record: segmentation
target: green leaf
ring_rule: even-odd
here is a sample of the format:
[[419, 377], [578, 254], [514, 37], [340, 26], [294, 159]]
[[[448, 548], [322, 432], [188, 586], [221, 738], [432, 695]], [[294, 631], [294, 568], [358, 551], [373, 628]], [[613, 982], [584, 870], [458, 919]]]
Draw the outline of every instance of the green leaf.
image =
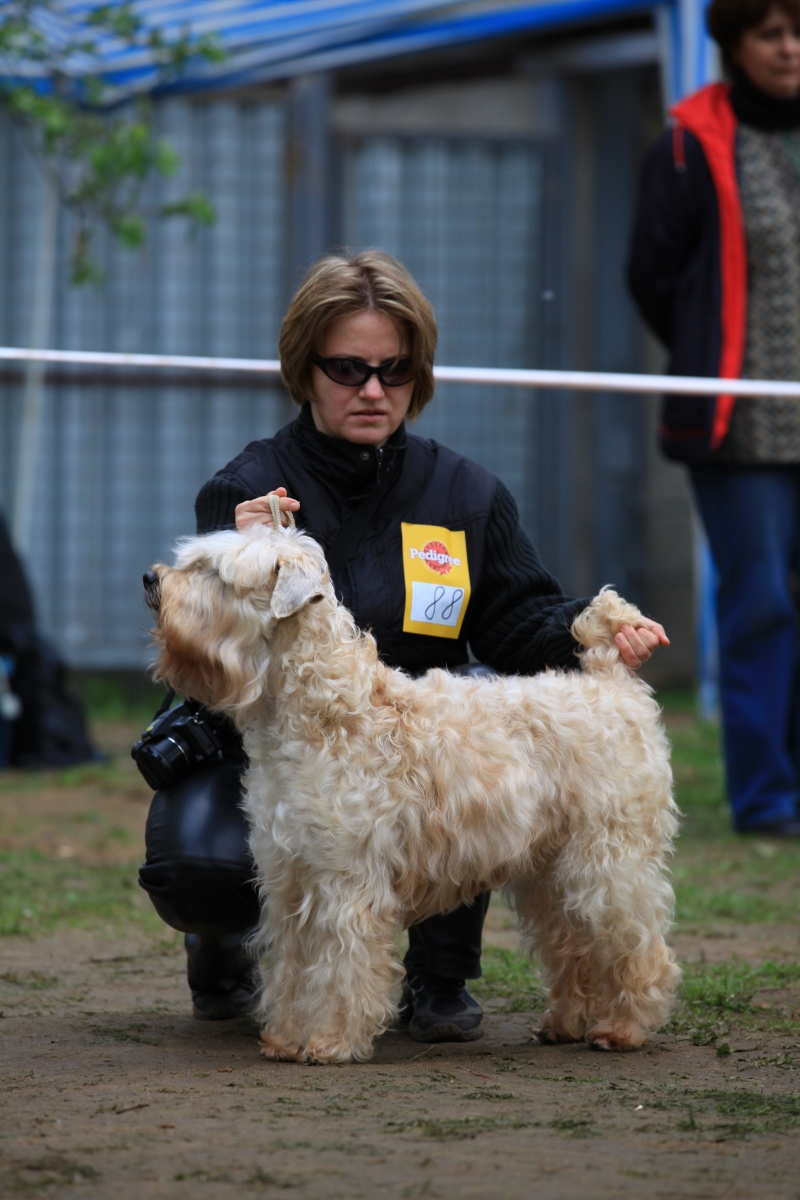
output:
[[211, 225], [216, 221], [216, 210], [203, 192], [195, 192], [179, 200], [163, 205], [159, 211], [161, 216], [187, 216], [194, 221], [200, 224]]
[[161, 138], [156, 143], [154, 149], [154, 165], [156, 170], [165, 177], [170, 177], [174, 175], [180, 164], [180, 157], [167, 139]]
[[[109, 90], [103, 78], [97, 33], [111, 34], [126, 46], [149, 51], [162, 80], [176, 78], [190, 59], [223, 60], [226, 51], [217, 37], [205, 35], [195, 37], [187, 26], [175, 37], [155, 24], [146, 24], [131, 2], [95, 4], [74, 17], [78, 28], [69, 43], [53, 46], [39, 28], [38, 14], [49, 7], [50, 0], [22, 0], [0, 7], [0, 53], [4, 60], [4, 80], [0, 82], [0, 104], [5, 105], [57, 184], [60, 197], [77, 218], [78, 228], [72, 254], [72, 281], [78, 285], [103, 278], [89, 250], [93, 230], [104, 226], [121, 244], [134, 249], [145, 241], [146, 223], [140, 202], [141, 187], [154, 175], [175, 176], [180, 160], [170, 142], [155, 133], [151, 104], [144, 98], [117, 114], [102, 109]], [[184, 215], [197, 225], [213, 223], [216, 213], [205, 195], [199, 191], [164, 207], [161, 215]], [[85, 75], [76, 80], [65, 70], [65, 63], [78, 54], [86, 63]], [[32, 65], [48, 86], [43, 89], [25, 82]]]
[[111, 227], [115, 235], [122, 244], [131, 249], [137, 248], [143, 244], [145, 237], [144, 221], [139, 217], [129, 213], [124, 213], [114, 218]]

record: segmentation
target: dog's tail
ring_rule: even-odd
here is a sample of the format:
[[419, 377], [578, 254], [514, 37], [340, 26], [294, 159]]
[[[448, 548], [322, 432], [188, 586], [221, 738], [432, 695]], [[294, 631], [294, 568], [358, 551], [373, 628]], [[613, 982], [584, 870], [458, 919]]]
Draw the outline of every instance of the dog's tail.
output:
[[616, 635], [625, 623], [637, 628], [642, 622], [642, 614], [635, 606], [628, 603], [609, 587], [605, 587], [575, 619], [571, 628], [572, 635], [582, 648], [579, 653], [582, 669], [589, 673], [607, 671], [617, 666], [623, 666], [615, 640]]

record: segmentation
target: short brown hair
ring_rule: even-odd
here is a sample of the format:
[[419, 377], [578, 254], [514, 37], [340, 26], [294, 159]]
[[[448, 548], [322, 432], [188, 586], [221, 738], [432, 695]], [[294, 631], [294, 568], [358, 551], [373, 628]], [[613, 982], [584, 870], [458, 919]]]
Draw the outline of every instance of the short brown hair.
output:
[[300, 406], [314, 399], [312, 384], [313, 355], [321, 352], [325, 331], [342, 316], [363, 311], [374, 311], [386, 314], [409, 344], [415, 382], [408, 417], [413, 421], [434, 396], [433, 364], [438, 335], [433, 309], [408, 271], [392, 256], [377, 250], [367, 250], [352, 258], [336, 255], [324, 256], [308, 271], [290, 305], [281, 327], [279, 345], [282, 379], [293, 400]]
[[729, 68], [733, 67], [732, 55], [738, 46], [742, 36], [745, 32], [760, 25], [774, 5], [781, 8], [793, 19], [800, 19], [800, 0], [712, 0], [706, 11], [706, 21], [709, 34], [719, 45], [725, 64]]

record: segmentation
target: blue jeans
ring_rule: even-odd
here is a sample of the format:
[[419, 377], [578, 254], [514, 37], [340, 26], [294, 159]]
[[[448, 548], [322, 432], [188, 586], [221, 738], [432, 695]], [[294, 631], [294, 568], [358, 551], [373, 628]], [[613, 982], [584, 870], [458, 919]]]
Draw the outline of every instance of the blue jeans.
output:
[[798, 703], [798, 610], [795, 590], [800, 579], [800, 467], [692, 467], [691, 480], [719, 577], [717, 604], [720, 668], [720, 687], [728, 792], [736, 830], [747, 831], [768, 822], [797, 817], [800, 788], [800, 707]]

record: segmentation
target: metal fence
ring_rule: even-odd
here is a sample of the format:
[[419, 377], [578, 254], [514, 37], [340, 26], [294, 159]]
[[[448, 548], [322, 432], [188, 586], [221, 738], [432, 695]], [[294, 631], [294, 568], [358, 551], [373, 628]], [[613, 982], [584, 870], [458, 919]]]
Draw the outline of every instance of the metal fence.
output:
[[[146, 654], [138, 579], [144, 564], [167, 554], [175, 537], [192, 529], [192, 500], [200, 484], [252, 439], [274, 431], [286, 417], [285, 399], [275, 388], [251, 383], [241, 388], [193, 380], [170, 384], [153, 378], [88, 377], [84, 374], [46, 387], [34, 477], [35, 499], [27, 564], [43, 625], [71, 664], [84, 667], [141, 666]], [[73, 224], [66, 213], [59, 214], [54, 292], [47, 344], [65, 348], [245, 355], [273, 353], [284, 305], [283, 263], [285, 115], [281, 101], [261, 98], [258, 102], [221, 100], [205, 103], [170, 101], [160, 105], [159, 121], [184, 161], [182, 177], [152, 189], [145, 202], [152, 211], [184, 190], [203, 187], [216, 205], [217, 222], [193, 235], [182, 218], [153, 222], [146, 247], [134, 254], [99, 236], [96, 251], [107, 278], [103, 288], [72, 288], [69, 279]], [[43, 185], [38, 165], [6, 116], [0, 119], [0, 338], [7, 343], [28, 344]], [[7, 378], [0, 388], [0, 503], [7, 514], [12, 510], [20, 430], [21, 387]]]

